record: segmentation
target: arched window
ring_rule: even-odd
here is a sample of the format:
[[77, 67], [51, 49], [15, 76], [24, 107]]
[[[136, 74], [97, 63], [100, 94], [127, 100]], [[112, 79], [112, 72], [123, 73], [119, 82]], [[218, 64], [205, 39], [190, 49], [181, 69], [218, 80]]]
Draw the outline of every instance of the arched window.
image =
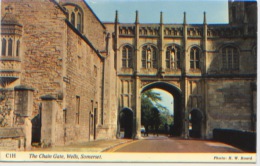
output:
[[72, 25], [80, 32], [83, 33], [84, 25], [84, 14], [82, 8], [76, 4], [69, 3], [65, 3], [63, 6], [69, 14], [68, 13], [69, 17], [69, 20]]
[[172, 51], [171, 47], [168, 47], [166, 53], [166, 68], [174, 68], [174, 57], [175, 53], [174, 48]]
[[167, 46], [166, 57], [166, 68], [173, 69], [180, 69], [180, 48], [175, 46], [169, 46], [168, 48]]
[[238, 70], [239, 68], [239, 54], [237, 48], [236, 48], [232, 46], [227, 46], [222, 49], [222, 61], [223, 69], [230, 70]]
[[197, 47], [193, 47], [192, 49], [191, 47], [190, 54], [190, 68], [193, 69], [200, 69], [200, 51]]
[[19, 56], [20, 52], [20, 41], [18, 39], [16, 46], [17, 47], [16, 50], [16, 56]]
[[152, 66], [153, 68], [157, 68], [157, 55], [156, 50], [153, 46], [152, 49]]
[[73, 11], [71, 14], [71, 22], [75, 27], [75, 13]]
[[8, 42], [8, 56], [12, 56], [12, 47], [13, 43], [12, 45], [12, 39], [9, 39]]
[[82, 20], [82, 18], [81, 13], [78, 13], [77, 18], [77, 28], [81, 33]]
[[144, 47], [142, 50], [142, 68], [147, 68], [147, 60], [146, 55], [147, 57], [146, 53], [146, 49]]
[[6, 39], [2, 39], [2, 56], [6, 56]]
[[131, 47], [129, 46], [124, 46], [122, 52], [122, 67], [127, 68], [132, 68], [132, 56], [133, 52]]
[[157, 55], [156, 48], [153, 46], [144, 46], [142, 50], [142, 68], [157, 68]]

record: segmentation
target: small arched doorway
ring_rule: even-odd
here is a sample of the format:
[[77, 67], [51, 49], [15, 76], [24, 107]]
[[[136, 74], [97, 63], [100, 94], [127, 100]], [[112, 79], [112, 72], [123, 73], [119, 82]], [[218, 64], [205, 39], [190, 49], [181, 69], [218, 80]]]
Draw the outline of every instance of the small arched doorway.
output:
[[189, 122], [190, 120], [189, 127], [189, 133], [190, 137], [197, 138], [201, 138], [202, 124], [203, 115], [202, 115], [201, 111], [197, 110], [199, 109], [194, 109], [190, 112], [189, 117]]
[[120, 112], [119, 116], [120, 122], [120, 131], [123, 132], [123, 137], [126, 138], [132, 138], [133, 132], [133, 111], [128, 108], [123, 108]]

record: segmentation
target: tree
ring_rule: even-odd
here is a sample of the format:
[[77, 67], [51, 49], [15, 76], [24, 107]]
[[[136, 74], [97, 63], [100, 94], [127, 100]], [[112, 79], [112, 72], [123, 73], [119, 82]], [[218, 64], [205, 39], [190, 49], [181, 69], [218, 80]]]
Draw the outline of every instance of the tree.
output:
[[159, 108], [153, 107], [151, 110], [151, 114], [152, 116], [151, 121], [151, 125], [158, 137], [158, 131], [160, 123], [161, 125], [160, 113], [158, 109]]
[[[142, 112], [141, 120], [141, 124], [144, 125], [146, 132], [146, 133], [148, 137], [149, 127], [150, 126], [155, 126], [155, 124], [158, 125], [159, 121], [159, 117], [158, 115], [159, 111], [156, 107], [156, 105], [160, 105], [158, 102], [162, 100], [160, 94], [152, 91], [153, 90], [149, 90], [142, 93], [141, 100], [142, 105], [141, 108], [141, 114]], [[153, 112], [151, 111], [152, 109], [157, 110], [157, 113], [155, 113], [156, 111]], [[158, 116], [157, 119], [153, 119], [156, 118], [153, 116]]]
[[141, 125], [145, 126], [146, 134], [148, 136], [149, 127], [151, 127], [154, 131], [158, 133], [158, 130], [159, 128], [165, 130], [165, 126], [172, 125], [173, 123], [173, 118], [171, 114], [170, 116], [170, 111], [165, 107], [159, 103], [162, 99], [160, 95], [160, 93], [157, 93], [151, 90], [146, 90], [148, 91], [143, 92], [141, 98]]
[[149, 129], [151, 116], [150, 110], [153, 106], [152, 100], [147, 96], [152, 96], [154, 97], [154, 95], [152, 95], [150, 91], [147, 91], [143, 93], [141, 97], [141, 116], [142, 114], [141, 119], [141, 124], [145, 127], [146, 135], [148, 136]]

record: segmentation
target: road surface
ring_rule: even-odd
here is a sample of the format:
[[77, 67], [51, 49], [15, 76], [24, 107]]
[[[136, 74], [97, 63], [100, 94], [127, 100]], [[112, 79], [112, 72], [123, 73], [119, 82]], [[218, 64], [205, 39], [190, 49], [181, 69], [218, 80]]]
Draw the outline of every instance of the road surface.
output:
[[169, 153], [180, 152], [197, 153], [195, 152], [202, 153], [221, 153], [225, 152], [238, 153], [244, 152], [243, 151], [234, 147], [220, 142], [216, 142], [204, 140], [199, 140], [191, 139], [187, 140], [179, 138], [171, 138], [164, 136], [150, 136], [144, 138], [140, 140], [138, 140], [125, 144], [115, 147], [109, 150], [109, 152], [156, 152]]

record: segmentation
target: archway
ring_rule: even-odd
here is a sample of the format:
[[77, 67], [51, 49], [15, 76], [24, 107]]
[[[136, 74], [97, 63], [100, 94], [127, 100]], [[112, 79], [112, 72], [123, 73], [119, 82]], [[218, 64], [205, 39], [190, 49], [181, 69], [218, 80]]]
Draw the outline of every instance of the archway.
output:
[[183, 129], [183, 123], [182, 106], [182, 99], [181, 90], [175, 86], [171, 84], [163, 82], [155, 82], [148, 85], [147, 85], [142, 89], [141, 93], [145, 93], [144, 92], [154, 88], [161, 89], [168, 92], [173, 96], [174, 100], [173, 108], [174, 112], [174, 120], [173, 118], [174, 123], [170, 132], [170, 135], [175, 136], [181, 136]]
[[190, 137], [197, 138], [201, 138], [202, 124], [203, 115], [202, 114], [198, 109], [194, 109], [190, 112], [189, 117], [190, 122], [189, 129], [189, 133]]
[[132, 138], [133, 134], [133, 111], [128, 108], [123, 108], [120, 112], [119, 116], [120, 124], [120, 131], [122, 131], [124, 136], [122, 137], [127, 138]]

